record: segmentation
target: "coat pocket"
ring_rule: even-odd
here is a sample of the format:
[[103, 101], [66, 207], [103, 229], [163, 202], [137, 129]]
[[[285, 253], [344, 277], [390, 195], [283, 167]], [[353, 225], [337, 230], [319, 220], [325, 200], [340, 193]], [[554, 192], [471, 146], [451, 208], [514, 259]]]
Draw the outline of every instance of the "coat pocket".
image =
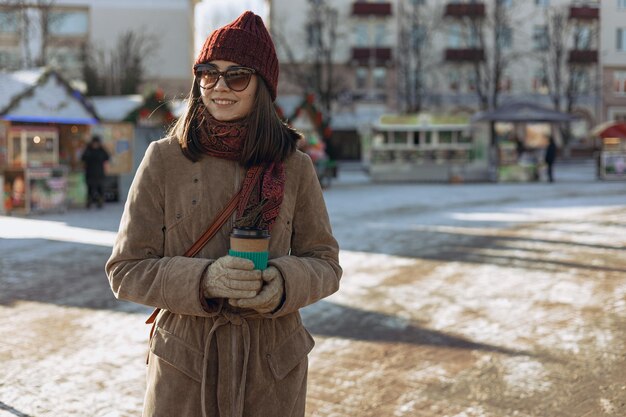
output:
[[267, 359], [271, 370], [274, 376], [277, 380], [281, 380], [286, 377], [289, 373], [293, 369], [304, 360], [313, 347], [315, 343], [310, 333], [306, 330], [304, 326], [300, 326], [299, 328], [285, 339], [271, 352], [267, 354]]
[[182, 339], [164, 329], [157, 326], [150, 348], [152, 353], [160, 359], [197, 382], [201, 382], [201, 375], [203, 352], [190, 345]]

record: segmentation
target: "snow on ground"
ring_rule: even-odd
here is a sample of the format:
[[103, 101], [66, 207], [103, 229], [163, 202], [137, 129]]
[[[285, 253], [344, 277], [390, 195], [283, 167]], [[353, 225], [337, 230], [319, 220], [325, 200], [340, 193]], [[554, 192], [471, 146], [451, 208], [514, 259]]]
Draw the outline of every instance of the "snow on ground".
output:
[[[308, 417], [449, 416], [484, 417], [554, 415], [626, 416], [626, 388], [621, 371], [626, 364], [626, 260], [622, 259], [626, 241], [626, 184], [582, 180], [578, 171], [564, 167], [556, 173], [567, 180], [553, 184], [467, 184], [461, 185], [371, 184], [355, 173], [324, 191], [334, 231], [342, 249], [340, 259], [344, 272], [340, 292], [302, 310], [304, 322], [317, 340], [310, 358]], [[142, 399], [148, 330], [142, 321], [149, 310], [113, 301], [102, 270], [117, 228], [122, 205], [110, 205], [100, 212], [78, 211], [25, 218], [0, 217], [0, 284], [7, 293], [0, 292], [0, 333], [11, 336], [0, 339], [0, 415], [62, 416], [137, 416]], [[72, 292], [53, 286], [76, 275], [91, 277], [72, 281]]]

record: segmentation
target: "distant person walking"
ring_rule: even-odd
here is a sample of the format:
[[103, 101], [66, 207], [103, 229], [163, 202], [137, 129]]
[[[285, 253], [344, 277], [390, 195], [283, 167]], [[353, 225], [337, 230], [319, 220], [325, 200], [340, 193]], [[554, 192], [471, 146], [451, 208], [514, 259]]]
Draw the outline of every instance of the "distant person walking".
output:
[[516, 153], [518, 162], [520, 161], [525, 151], [525, 146], [523, 138], [515, 137], [514, 136], [514, 141], [516, 148]]
[[546, 149], [545, 154], [544, 160], [547, 165], [548, 177], [549, 182], [554, 182], [553, 171], [553, 167], [556, 157], [557, 149], [556, 144], [554, 139], [551, 135], [549, 138], [549, 143]]
[[90, 208], [93, 203], [96, 203], [98, 208], [102, 208], [104, 201], [103, 187], [105, 178], [105, 164], [109, 159], [109, 155], [106, 150], [102, 147], [100, 136], [94, 135], [91, 141], [82, 155], [81, 159], [85, 166], [85, 178], [87, 186], [87, 200], [86, 207]]

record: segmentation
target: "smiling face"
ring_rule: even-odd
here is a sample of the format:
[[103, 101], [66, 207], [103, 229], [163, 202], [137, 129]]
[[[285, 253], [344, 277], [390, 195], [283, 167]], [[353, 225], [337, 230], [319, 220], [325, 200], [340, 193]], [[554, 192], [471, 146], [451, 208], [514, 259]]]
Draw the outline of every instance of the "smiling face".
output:
[[[253, 106], [258, 82], [256, 74], [252, 76], [248, 85], [243, 91], [235, 91], [229, 88], [222, 75], [213, 88], [200, 88], [202, 101], [211, 115], [217, 120], [222, 121], [231, 121], [241, 119], [249, 114]], [[236, 67], [240, 65], [230, 61], [216, 60], [209, 63], [213, 65], [221, 72], [225, 71], [231, 67]], [[206, 83], [201, 77], [198, 81], [201, 87]]]

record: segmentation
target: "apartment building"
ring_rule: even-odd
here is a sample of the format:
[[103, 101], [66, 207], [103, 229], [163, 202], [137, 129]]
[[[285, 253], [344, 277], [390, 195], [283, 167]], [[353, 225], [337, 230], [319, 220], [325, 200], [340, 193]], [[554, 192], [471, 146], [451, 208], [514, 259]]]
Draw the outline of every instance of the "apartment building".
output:
[[[0, 5], [0, 69], [11, 70], [36, 65], [41, 62], [42, 43], [46, 43], [46, 63], [61, 69], [65, 77], [73, 80], [82, 78], [82, 64], [81, 51], [84, 46], [106, 53], [116, 48], [122, 34], [131, 31], [150, 40], [151, 48], [145, 63], [147, 85], [161, 87], [169, 95], [178, 95], [187, 93], [191, 80], [191, 68], [194, 56], [194, 7], [198, 0], [59, 0], [46, 3], [52, 7], [27, 7], [27, 11]], [[42, 34], [41, 17], [49, 22], [46, 35]], [[24, 12], [27, 19], [21, 18]]]
[[[296, 94], [304, 82], [302, 77], [289, 77], [290, 69], [303, 67], [314, 62], [316, 19], [328, 25], [336, 20], [337, 43], [332, 55], [334, 77], [338, 84], [332, 114], [334, 131], [356, 131], [373, 116], [385, 112], [426, 111], [470, 114], [479, 109], [494, 106], [510, 100], [529, 100], [553, 107], [556, 100], [561, 110], [575, 112], [583, 118], [583, 129], [598, 122], [601, 105], [599, 91], [600, 77], [598, 57], [600, 13], [598, 0], [477, 0], [455, 1], [414, 0], [364, 1], [342, 0], [319, 2], [334, 10], [334, 19], [315, 15], [308, 0], [272, 0], [271, 27], [278, 44], [281, 69], [280, 94]], [[496, 81], [492, 70], [496, 64], [501, 68]], [[560, 59], [551, 58], [555, 48], [559, 49]], [[626, 28], [623, 44], [626, 49]]]
[[600, 40], [601, 50], [602, 79], [603, 95], [602, 117], [604, 121], [617, 121], [626, 122], [626, 0], [603, 0], [601, 7], [601, 19], [602, 23]]

